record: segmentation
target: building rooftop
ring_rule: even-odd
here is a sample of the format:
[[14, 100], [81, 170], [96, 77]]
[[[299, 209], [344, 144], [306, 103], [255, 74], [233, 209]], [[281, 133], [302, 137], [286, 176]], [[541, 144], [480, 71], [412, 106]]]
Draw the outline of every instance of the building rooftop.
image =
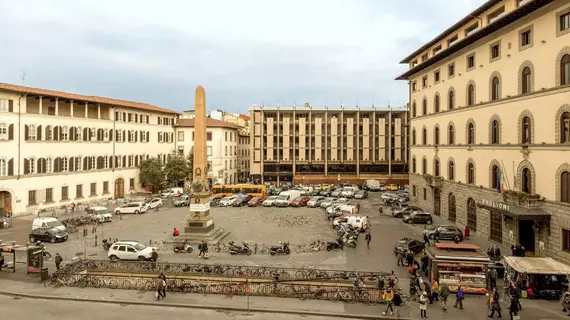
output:
[[273, 111], [277, 110], [284, 111], [315, 111], [354, 111], [352, 112], [361, 111], [371, 112], [374, 111], [383, 111], [404, 112], [408, 111], [407, 107], [395, 107], [397, 108], [386, 107], [378, 108], [373, 106], [371, 107], [343, 106], [345, 107], [335, 106], [336, 107], [325, 106], [311, 106], [310, 108], [302, 106], [278, 106], [252, 105], [250, 109], [253, 110], [269, 110]]
[[239, 114], [239, 118], [249, 121], [250, 120], [250, 116], [242, 114]]
[[[237, 130], [243, 128], [241, 127], [228, 122], [217, 120], [210, 118], [206, 118], [206, 126], [209, 128], [215, 128], [217, 127], [233, 129]], [[178, 121], [175, 125], [175, 127], [194, 127], [194, 123], [195, 119], [184, 119], [180, 118], [182, 119], [178, 119]]]
[[148, 111], [170, 114], [175, 115], [179, 115], [179, 113], [175, 111], [167, 109], [144, 103], [96, 96], [90, 96], [59, 91], [16, 85], [4, 83], [0, 83], [0, 90], [8, 91], [18, 93], [25, 93], [48, 97], [60, 98], [88, 102], [113, 105]]

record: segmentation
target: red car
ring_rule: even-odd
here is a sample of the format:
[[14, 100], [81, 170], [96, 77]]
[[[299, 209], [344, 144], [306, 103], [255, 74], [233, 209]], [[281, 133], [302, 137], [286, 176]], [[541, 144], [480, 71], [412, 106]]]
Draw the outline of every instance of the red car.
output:
[[265, 199], [266, 198], [260, 197], [255, 197], [248, 201], [247, 205], [250, 207], [254, 207], [262, 205], [262, 204]]
[[293, 200], [291, 204], [292, 207], [301, 207], [306, 206], [308, 202], [310, 199], [310, 197], [306, 197], [304, 196], [302, 197], [298, 197]]

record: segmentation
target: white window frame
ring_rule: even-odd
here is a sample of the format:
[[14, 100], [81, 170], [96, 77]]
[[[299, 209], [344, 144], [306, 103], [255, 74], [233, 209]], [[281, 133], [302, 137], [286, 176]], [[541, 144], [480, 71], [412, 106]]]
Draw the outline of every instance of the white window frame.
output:
[[81, 156], [77, 156], [75, 159], [75, 171], [82, 171], [83, 157]]
[[213, 154], [213, 150], [212, 146], [207, 146], [207, 156], [212, 156]]
[[37, 127], [34, 125], [29, 125], [28, 128], [28, 140], [37, 140]]
[[0, 99], [0, 112], [8, 112], [9, 108], [9, 100], [7, 99]]
[[8, 134], [8, 125], [5, 123], [0, 123], [0, 136], [4, 136]]
[[162, 132], [159, 132], [158, 142], [161, 143], [163, 142], [163, 136]]
[[62, 172], [67, 172], [68, 170], [68, 163], [69, 161], [67, 157], [62, 157], [61, 160], [61, 168]]
[[123, 139], [122, 130], [117, 130], [116, 133], [117, 131], [117, 136], [116, 138], [117, 142], [123, 142]]
[[104, 129], [104, 135], [103, 140], [105, 141], [109, 141], [109, 131], [111, 130], [107, 129]]
[[119, 160], [115, 160], [116, 162], [115, 167], [118, 168], [122, 168], [122, 156], [118, 155], [117, 155], [115, 159], [119, 158], [117, 159]]
[[109, 158], [108, 156], [104, 156], [103, 167], [104, 169], [108, 169], [109, 167]]
[[49, 141], [53, 140], [53, 130], [52, 126], [48, 125], [46, 127], [45, 141]]
[[93, 141], [97, 139], [97, 132], [96, 128], [90, 128], [90, 132], [91, 138], [89, 139]]
[[0, 158], [0, 176], [7, 176], [8, 170], [8, 160], [7, 160], [4, 158]]
[[46, 173], [52, 173], [53, 171], [53, 162], [52, 158], [48, 158], [50, 157], [46, 158]]
[[76, 127], [76, 137], [75, 137], [77, 141], [81, 141], [83, 137], [83, 131], [82, 127]]
[[62, 126], [61, 129], [61, 140], [64, 141], [68, 141], [68, 128], [66, 126]]
[[95, 156], [91, 156], [90, 158], [89, 156], [89, 168], [90, 170], [95, 169], [96, 169], [96, 158]]
[[133, 155], [129, 155], [128, 158], [128, 167], [133, 167], [134, 165], [134, 157]]
[[35, 174], [36, 172], [36, 159], [34, 158], [29, 158], [28, 161], [28, 170], [29, 174]]

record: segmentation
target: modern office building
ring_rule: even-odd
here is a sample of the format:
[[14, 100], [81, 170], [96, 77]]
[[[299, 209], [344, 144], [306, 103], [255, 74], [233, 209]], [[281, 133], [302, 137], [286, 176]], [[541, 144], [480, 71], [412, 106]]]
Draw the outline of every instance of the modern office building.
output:
[[431, 213], [441, 216], [499, 244], [507, 247], [520, 242], [530, 255], [551, 256], [570, 263], [570, 5], [569, 1], [537, 0], [490, 0], [402, 60], [410, 68], [396, 79], [409, 81], [410, 107], [410, 181], [412, 201]]
[[10, 211], [14, 215], [36, 212], [40, 210], [66, 206], [72, 202], [81, 203], [121, 197], [140, 190], [137, 167], [142, 160], [157, 156], [165, 161], [167, 154], [173, 150], [174, 132], [173, 126], [178, 116], [177, 112], [143, 103], [41, 89], [0, 83], [0, 218]]
[[250, 127], [241, 127], [238, 131], [238, 182], [242, 183], [251, 182], [250, 173], [250, 162], [251, 146]]
[[367, 179], [379, 179], [385, 182], [407, 183], [408, 141], [406, 109], [377, 109], [315, 107], [306, 104], [302, 107], [272, 107], [253, 105], [250, 109], [252, 122], [251, 137], [251, 173], [252, 179], [259, 182], [304, 184], [313, 183], [325, 183], [348, 182], [361, 183]]

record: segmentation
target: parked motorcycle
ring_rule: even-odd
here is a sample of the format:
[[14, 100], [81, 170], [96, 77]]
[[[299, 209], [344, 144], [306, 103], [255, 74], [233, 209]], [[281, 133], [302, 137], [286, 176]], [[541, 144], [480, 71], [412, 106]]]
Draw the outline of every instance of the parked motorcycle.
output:
[[102, 242], [102, 246], [105, 251], [108, 251], [114, 243], [118, 241], [118, 239], [114, 239], [108, 238], [110, 239], [103, 239]]
[[286, 242], [281, 245], [275, 246], [271, 246], [270, 249], [270, 255], [281, 254], [283, 253], [289, 255], [290, 253], [289, 243], [287, 242]]
[[326, 250], [329, 251], [333, 250], [334, 249], [338, 249], [343, 250], [344, 244], [344, 242], [340, 239], [339, 239], [335, 242], [327, 242]]
[[2, 219], [1, 221], [0, 219], [0, 229], [6, 229], [10, 227], [10, 225], [6, 220]]
[[175, 253], [179, 253], [183, 252], [192, 253], [193, 251], [193, 249], [187, 241], [185, 241], [181, 243], [175, 243], [173, 246], [173, 250]]
[[233, 241], [229, 242], [230, 247], [230, 251], [229, 251], [231, 255], [240, 254], [252, 255], [252, 251], [249, 246], [245, 241], [241, 243], [243, 244], [243, 246], [235, 245]]

